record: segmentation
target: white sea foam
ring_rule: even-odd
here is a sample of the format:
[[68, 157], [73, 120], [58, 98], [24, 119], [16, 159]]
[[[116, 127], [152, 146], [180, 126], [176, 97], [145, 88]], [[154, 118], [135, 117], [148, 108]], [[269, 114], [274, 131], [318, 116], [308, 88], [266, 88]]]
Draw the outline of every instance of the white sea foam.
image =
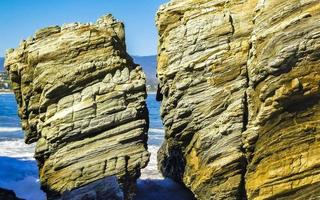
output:
[[29, 160], [33, 160], [35, 158], [33, 158], [35, 146], [34, 144], [30, 145], [25, 144], [23, 139], [14, 139], [16, 140], [0, 141], [0, 156], [5, 157], [20, 158]]
[[3, 132], [13, 132], [22, 131], [21, 127], [0, 127], [0, 133]]
[[148, 145], [148, 150], [151, 154], [149, 163], [147, 167], [141, 170], [141, 179], [159, 179], [163, 178], [161, 174], [159, 172], [157, 168], [157, 152], [159, 148], [160, 147], [156, 146], [150, 145], [149, 147]]
[[164, 129], [160, 128], [149, 128], [149, 132], [155, 133], [159, 133], [164, 134]]

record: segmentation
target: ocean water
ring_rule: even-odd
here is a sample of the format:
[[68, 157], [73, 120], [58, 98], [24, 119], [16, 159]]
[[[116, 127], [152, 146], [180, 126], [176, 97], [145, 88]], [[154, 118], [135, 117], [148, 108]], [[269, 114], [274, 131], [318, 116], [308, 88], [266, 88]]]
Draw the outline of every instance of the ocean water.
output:
[[0, 170], [0, 188], [4, 188], [14, 190], [17, 196], [29, 200], [41, 200], [45, 199], [45, 194], [40, 189], [38, 177], [38, 171], [36, 163], [33, 157], [34, 151], [34, 145], [26, 145], [24, 142], [22, 129], [21, 129], [19, 117], [17, 115], [17, 105], [13, 94], [0, 94]]
[[[41, 191], [38, 176], [38, 171], [36, 163], [33, 157], [35, 145], [26, 145], [24, 142], [22, 130], [20, 126], [20, 121], [17, 115], [17, 105], [13, 94], [0, 94], [0, 179], [0, 188], [12, 189], [18, 197], [28, 200], [45, 200], [45, 194]], [[189, 191], [188, 191], [170, 179], [164, 179], [158, 171], [156, 155], [160, 145], [163, 141], [164, 136], [164, 132], [159, 112], [160, 103], [155, 100], [155, 94], [148, 94], [147, 103], [149, 111], [150, 122], [148, 146], [148, 149], [151, 154], [150, 162], [146, 168], [141, 171], [141, 176], [137, 183], [138, 188], [136, 200], [188, 200], [193, 198]]]

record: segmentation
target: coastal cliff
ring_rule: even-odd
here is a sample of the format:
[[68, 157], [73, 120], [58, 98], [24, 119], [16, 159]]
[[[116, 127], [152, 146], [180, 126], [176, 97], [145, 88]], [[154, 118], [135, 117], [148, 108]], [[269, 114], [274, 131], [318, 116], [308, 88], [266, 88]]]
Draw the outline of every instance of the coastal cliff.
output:
[[136, 179], [140, 176], [140, 169], [146, 166], [149, 160], [147, 149], [148, 112], [145, 103], [146, 93], [145, 76], [140, 66], [136, 65], [126, 51], [124, 25], [108, 14], [102, 17], [94, 24], [68, 24], [61, 27], [56, 26], [39, 30], [34, 36], [22, 42], [18, 48], [8, 50], [5, 63], [19, 107], [19, 114], [25, 134], [25, 142], [29, 144], [36, 142], [36, 148], [35, 157], [38, 163], [40, 174], [41, 187], [47, 194], [48, 199], [72, 199], [76, 198], [103, 199], [131, 199], [135, 190]]
[[160, 84], [158, 96], [162, 101], [161, 112], [166, 134], [165, 140], [158, 153], [158, 166], [163, 175], [183, 184], [195, 194], [196, 198], [201, 200], [216, 199], [281, 199], [320, 198], [320, 106], [319, 102], [320, 66], [320, 4], [318, 0], [297, 1], [275, 0], [214, 1], [204, 0], [172, 0], [160, 7], [156, 19], [159, 32], [158, 63], [157, 71]]

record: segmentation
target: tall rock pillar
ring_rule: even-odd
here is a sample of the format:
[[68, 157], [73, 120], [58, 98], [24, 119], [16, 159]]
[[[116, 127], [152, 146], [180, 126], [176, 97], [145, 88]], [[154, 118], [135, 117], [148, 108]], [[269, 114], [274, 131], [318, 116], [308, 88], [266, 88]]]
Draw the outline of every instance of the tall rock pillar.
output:
[[158, 67], [157, 71], [160, 83], [160, 92], [162, 97], [161, 114], [166, 132], [165, 141], [158, 152], [159, 168], [164, 176], [172, 178], [188, 187], [199, 200], [217, 199], [285, 199], [320, 198], [320, 133], [319, 129], [320, 103], [320, 5], [319, 0], [293, 1], [281, 0], [173, 0], [161, 6], [157, 14], [157, 24], [159, 32]]
[[68, 24], [61, 27], [51, 27], [40, 30], [31, 38], [22, 42], [18, 48], [8, 51], [5, 64], [9, 74], [19, 107], [19, 114], [25, 134], [26, 143], [36, 142], [36, 148], [35, 157], [38, 162], [42, 189], [46, 192], [49, 199], [64, 199], [88, 197], [94, 199], [131, 199], [134, 189], [136, 180], [140, 175], [140, 169], [147, 165], [149, 158], [147, 147], [148, 113], [145, 102], [146, 95], [145, 76], [140, 66], [136, 65], [126, 51], [124, 25], [108, 15], [101, 18], [94, 24]]

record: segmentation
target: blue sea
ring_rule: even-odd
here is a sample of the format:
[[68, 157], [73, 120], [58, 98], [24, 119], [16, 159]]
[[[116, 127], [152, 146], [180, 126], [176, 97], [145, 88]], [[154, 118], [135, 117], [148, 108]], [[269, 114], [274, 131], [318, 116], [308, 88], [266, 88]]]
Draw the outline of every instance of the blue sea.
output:
[[45, 199], [45, 194], [40, 189], [38, 177], [38, 169], [36, 163], [33, 157], [34, 151], [34, 145], [26, 145], [24, 142], [22, 129], [21, 129], [19, 117], [17, 115], [17, 105], [13, 94], [0, 94], [0, 170], [0, 188], [4, 188], [14, 190], [17, 196], [29, 200], [40, 200]]
[[[17, 115], [17, 105], [13, 94], [0, 94], [0, 188], [6, 188], [14, 191], [18, 197], [28, 200], [45, 200], [45, 194], [41, 191], [38, 176], [38, 169], [35, 161], [33, 157], [35, 145], [27, 145], [24, 143], [23, 134], [21, 127], [19, 118]], [[170, 179], [164, 179], [157, 170], [157, 164], [156, 153], [164, 139], [164, 132], [159, 112], [160, 103], [155, 100], [155, 94], [148, 94], [147, 103], [149, 111], [150, 125], [149, 132], [148, 149], [151, 154], [150, 162], [146, 168], [142, 170], [142, 174], [138, 182], [138, 188], [136, 200], [185, 200], [192, 199], [190, 193]]]

